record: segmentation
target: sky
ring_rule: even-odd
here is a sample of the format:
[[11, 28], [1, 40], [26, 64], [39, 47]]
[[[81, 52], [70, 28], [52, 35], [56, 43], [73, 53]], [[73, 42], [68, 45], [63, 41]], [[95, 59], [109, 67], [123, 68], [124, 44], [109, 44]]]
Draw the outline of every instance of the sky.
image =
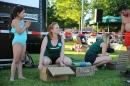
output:
[[[84, 19], [86, 20], [90, 18], [88, 17], [92, 16], [89, 14], [88, 13]], [[88, 0], [89, 4], [91, 0]]]
[[[12, 3], [19, 4], [23, 5], [28, 6], [39, 8], [39, 0], [0, 0], [0, 1], [5, 2]], [[31, 5], [30, 3], [31, 1]]]
[[[0, 1], [12, 3], [20, 4], [24, 5], [38, 8], [39, 6], [39, 0], [21, 0], [22, 1], [18, 0], [0, 0]], [[90, 17], [90, 13], [89, 15], [88, 13], [84, 19], [85, 20], [89, 18]], [[91, 0], [88, 0], [89, 3]], [[31, 1], [31, 5], [29, 2]], [[53, 0], [55, 1], [57, 0]], [[49, 1], [50, 1], [51, 0], [49, 0]], [[86, 0], [84, 0], [84, 1], [85, 1]]]

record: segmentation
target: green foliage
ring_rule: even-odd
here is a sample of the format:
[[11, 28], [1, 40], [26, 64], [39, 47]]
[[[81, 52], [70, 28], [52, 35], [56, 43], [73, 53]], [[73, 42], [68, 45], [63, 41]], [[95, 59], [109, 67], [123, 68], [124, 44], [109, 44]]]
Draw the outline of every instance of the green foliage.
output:
[[[48, 2], [47, 13], [48, 19], [47, 17], [48, 23], [47, 21], [48, 26], [51, 22], [55, 21], [53, 22], [58, 22], [60, 26], [60, 27], [64, 28], [65, 27], [69, 28], [74, 27], [78, 27], [80, 23], [81, 14], [82, 4], [82, 0], [50, 0], [51, 2], [52, 3]], [[126, 4], [126, 6], [130, 7], [130, 1], [128, 0], [122, 1], [124, 0], [91, 0], [90, 4], [89, 2], [88, 4], [88, 0], [83, 0], [85, 1], [84, 4], [84, 18], [88, 12], [89, 13], [93, 16], [92, 17], [91, 19], [94, 19], [94, 15], [95, 9], [103, 9], [103, 16], [111, 15], [112, 16], [120, 16], [120, 15], [117, 11], [118, 7], [122, 4]], [[88, 24], [88, 22], [90, 19], [88, 19], [87, 21], [86, 19], [86, 24]], [[105, 27], [106, 29], [108, 25], [106, 25]], [[114, 27], [112, 26], [112, 28], [116, 28]], [[121, 24], [117, 25], [120, 26], [120, 25]], [[117, 29], [112, 29], [115, 30]], [[111, 29], [111, 26], [110, 27]]]
[[[66, 27], [70, 28], [71, 27], [78, 27], [80, 23], [81, 14], [82, 4], [82, 0], [59, 0], [53, 1], [55, 0], [50, 0], [50, 2], [48, 2], [47, 13], [48, 19], [47, 17], [48, 22], [47, 20], [48, 25], [52, 22], [54, 21], [59, 23], [62, 28]], [[88, 11], [88, 4], [87, 0], [83, 0], [85, 1], [84, 4], [84, 15], [82, 16], [85, 16]]]
[[57, 17], [53, 16], [55, 15], [54, 6], [48, 6], [47, 9], [47, 23], [48, 25], [52, 23], [53, 22], [57, 21]]
[[120, 16], [118, 12], [117, 11], [118, 7], [123, 4], [126, 4], [124, 5], [128, 6], [128, 9], [130, 7], [129, 3], [130, 5], [130, 1], [128, 0], [92, 0], [90, 6], [89, 4], [89, 8], [93, 11], [91, 12], [93, 17], [91, 18], [94, 18], [94, 10], [97, 9], [103, 9], [103, 16], [111, 15], [112, 16]]
[[[79, 24], [80, 22], [81, 13], [82, 9], [82, 4], [81, 0], [56, 0], [55, 7], [56, 5], [56, 16], [60, 16], [62, 20], [63, 19], [64, 20], [69, 18], [70, 19], [71, 19]], [[87, 9], [88, 4], [86, 1], [84, 4], [84, 10], [87, 11], [88, 7]]]
[[87, 26], [88, 24], [89, 26], [89, 21], [93, 20], [90, 18], [85, 21]]
[[[128, 0], [91, 0], [91, 3], [89, 5], [89, 9], [92, 11], [90, 12], [92, 16], [92, 19], [94, 19], [95, 11], [95, 9], [103, 9], [103, 16], [108, 16], [106, 15], [115, 16], [120, 16], [120, 15], [117, 11], [119, 6], [123, 4], [125, 4], [129, 9], [130, 7], [129, 3], [130, 5], [130, 1]], [[114, 25], [110, 25], [109, 29], [112, 31], [116, 31], [120, 30], [120, 28], [121, 24], [118, 24]], [[99, 25], [99, 31], [100, 31], [104, 28], [106, 28], [106, 32], [108, 28], [108, 25], [105, 25], [100, 27]]]

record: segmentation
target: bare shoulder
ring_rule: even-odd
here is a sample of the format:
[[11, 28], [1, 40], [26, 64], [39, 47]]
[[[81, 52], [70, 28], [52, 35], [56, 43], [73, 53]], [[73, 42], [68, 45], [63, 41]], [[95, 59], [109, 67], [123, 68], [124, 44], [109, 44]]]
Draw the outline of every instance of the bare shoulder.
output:
[[61, 41], [63, 45], [64, 43], [64, 38], [61, 34]]
[[100, 48], [101, 47], [108, 45], [104, 42], [100, 44]]
[[19, 22], [15, 19], [13, 19], [12, 22], [14, 24]]
[[47, 36], [45, 36], [43, 40], [47, 40]]
[[121, 15], [122, 20], [123, 19], [127, 17], [126, 16]]
[[61, 40], [64, 41], [64, 37], [62, 36], [61, 35]]
[[127, 18], [128, 17], [122, 16], [121, 15], [122, 19], [122, 23], [124, 24]]
[[16, 19], [15, 19], [12, 20], [12, 24], [13, 26], [19, 23], [18, 22]]
[[63, 41], [64, 38], [61, 34], [61, 38]]
[[42, 45], [44, 42], [44, 44], [48, 42], [47, 37], [48, 36], [45, 36], [42, 41]]

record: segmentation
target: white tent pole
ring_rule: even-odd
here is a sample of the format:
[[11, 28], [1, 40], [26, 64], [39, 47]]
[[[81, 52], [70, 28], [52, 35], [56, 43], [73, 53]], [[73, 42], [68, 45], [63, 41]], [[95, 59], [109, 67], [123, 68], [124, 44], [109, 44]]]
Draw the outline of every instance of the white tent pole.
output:
[[108, 24], [108, 34], [109, 32], [109, 22]]
[[98, 21], [97, 23], [97, 36], [98, 34]]
[[84, 9], [84, 0], [82, 0], [82, 7], [81, 20], [81, 34], [82, 34], [83, 22], [83, 15], [84, 11], [83, 13]]

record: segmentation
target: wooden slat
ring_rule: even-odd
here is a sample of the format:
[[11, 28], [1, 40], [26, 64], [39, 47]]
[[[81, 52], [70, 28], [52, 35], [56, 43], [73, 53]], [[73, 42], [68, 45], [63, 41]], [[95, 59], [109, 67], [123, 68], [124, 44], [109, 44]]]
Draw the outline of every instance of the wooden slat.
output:
[[119, 53], [118, 62], [117, 61], [118, 64], [122, 63], [126, 63], [128, 56], [128, 52], [126, 51], [121, 52]]

